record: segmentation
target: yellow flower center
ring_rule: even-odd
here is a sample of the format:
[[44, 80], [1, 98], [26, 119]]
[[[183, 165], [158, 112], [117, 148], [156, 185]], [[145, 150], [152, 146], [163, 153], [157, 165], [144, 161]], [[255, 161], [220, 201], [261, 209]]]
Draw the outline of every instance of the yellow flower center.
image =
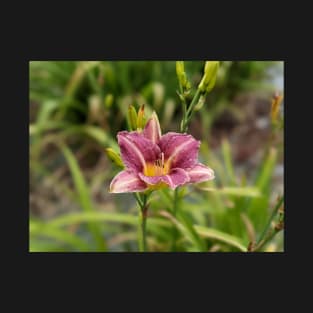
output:
[[161, 153], [161, 159], [156, 160], [154, 163], [147, 163], [145, 168], [144, 169], [144, 175], [147, 176], [159, 176], [166, 175], [169, 173], [170, 169], [170, 164], [168, 161], [164, 162], [164, 153]]

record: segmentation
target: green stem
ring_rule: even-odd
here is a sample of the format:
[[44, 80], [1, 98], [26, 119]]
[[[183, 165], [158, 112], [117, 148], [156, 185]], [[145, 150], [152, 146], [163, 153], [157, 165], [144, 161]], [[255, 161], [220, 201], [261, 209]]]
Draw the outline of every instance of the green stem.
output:
[[146, 237], [146, 228], [147, 212], [148, 208], [147, 203], [148, 197], [149, 196], [144, 194], [142, 197], [137, 193], [134, 194], [134, 195], [140, 208], [139, 218], [140, 222], [140, 230], [138, 239], [139, 251], [142, 252], [146, 252], [147, 250]]
[[283, 195], [277, 203], [267, 224], [264, 229], [257, 243], [257, 247], [259, 245], [264, 238], [265, 236], [268, 232], [271, 226], [273, 220], [277, 214], [278, 211], [282, 204], [284, 200], [284, 196]]
[[178, 94], [181, 101], [182, 102], [183, 114], [182, 120], [180, 126], [180, 131], [183, 132], [185, 131], [185, 123], [187, 115], [187, 107], [186, 96], [184, 95], [184, 91], [182, 86], [180, 82], [179, 83], [179, 92], [177, 91]]
[[193, 110], [199, 99], [201, 94], [201, 92], [198, 88], [197, 90], [192, 100], [192, 101], [189, 106], [187, 110], [187, 116], [189, 116]]
[[141, 228], [142, 234], [142, 238], [141, 243], [142, 241], [141, 250], [142, 252], [146, 252], [147, 251], [146, 234], [146, 219], [147, 221], [146, 214], [146, 209], [141, 212], [142, 219]]
[[[175, 219], [176, 217], [178, 205], [178, 187], [177, 187], [174, 192], [173, 203], [173, 215]], [[175, 225], [173, 225], [172, 236], [172, 251], [176, 251], [176, 244], [177, 234], [177, 230]]]
[[182, 121], [180, 125], [180, 132], [182, 132], [182, 133], [186, 131], [187, 127], [186, 126], [186, 122], [187, 116], [186, 118], [187, 110], [187, 105], [185, 97], [183, 97], [182, 101], [183, 113], [183, 117]]
[[282, 230], [282, 228], [278, 228], [278, 229], [275, 228], [266, 238], [261, 241], [260, 242], [253, 250], [253, 252], [257, 252], [259, 251], [269, 242], [276, 236], [276, 234]]
[[142, 208], [143, 204], [139, 193], [134, 193], [134, 195], [138, 204], [139, 204], [140, 208]]
[[181, 132], [186, 132], [188, 127], [188, 125], [194, 113], [194, 108], [195, 106], [198, 102], [201, 95], [201, 92], [198, 88], [186, 112], [183, 117], [183, 121], [181, 129]]

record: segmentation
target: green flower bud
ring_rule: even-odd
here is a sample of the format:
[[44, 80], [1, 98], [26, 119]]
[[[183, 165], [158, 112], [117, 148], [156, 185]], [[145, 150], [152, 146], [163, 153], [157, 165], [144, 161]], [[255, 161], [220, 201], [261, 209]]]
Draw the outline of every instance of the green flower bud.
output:
[[105, 150], [108, 157], [108, 158], [118, 166], [120, 167], [124, 167], [123, 163], [119, 154], [115, 152], [112, 148], [106, 148], [106, 150]]
[[182, 61], [176, 61], [176, 71], [179, 81], [181, 81], [181, 79], [184, 73], [185, 73], [184, 66], [184, 62]]
[[137, 128], [137, 113], [133, 105], [129, 105], [128, 110], [128, 115], [127, 115], [129, 126], [131, 129], [132, 130], [136, 130]]
[[203, 95], [201, 95], [199, 99], [197, 104], [195, 105], [194, 109], [195, 111], [199, 111], [203, 106], [205, 102], [205, 96]]
[[190, 90], [191, 86], [190, 82], [188, 81], [186, 73], [184, 67], [184, 62], [182, 61], [176, 61], [176, 71], [178, 79], [180, 84], [184, 90]]
[[137, 118], [137, 129], [142, 130], [144, 127], [146, 123], [146, 119], [144, 115], [144, 104], [139, 108]]
[[111, 107], [113, 103], [113, 99], [114, 99], [112, 94], [108, 94], [108, 96], [107, 94], [104, 100], [104, 103], [106, 108], [110, 108]]
[[219, 61], [206, 61], [205, 66], [205, 71], [204, 75], [198, 87], [199, 90], [204, 93], [206, 92], [206, 93], [210, 92], [213, 88], [215, 84], [217, 75], [217, 73], [219, 66]]

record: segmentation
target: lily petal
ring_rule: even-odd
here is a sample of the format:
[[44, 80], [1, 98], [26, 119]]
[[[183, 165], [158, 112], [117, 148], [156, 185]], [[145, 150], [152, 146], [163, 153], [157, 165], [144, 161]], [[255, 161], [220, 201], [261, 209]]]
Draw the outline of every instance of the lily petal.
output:
[[190, 179], [189, 183], [199, 183], [204, 181], [211, 180], [215, 178], [214, 173], [214, 171], [210, 168], [200, 163], [198, 163], [191, 169], [187, 171], [189, 175]]
[[189, 182], [189, 176], [185, 170], [179, 168], [175, 168], [171, 170], [171, 171], [168, 175], [158, 176], [145, 176], [144, 174], [140, 173], [138, 174], [141, 180], [148, 184], [149, 185], [156, 185], [164, 183], [170, 187], [171, 189], [175, 189], [178, 185], [183, 185]]
[[182, 169], [192, 168], [197, 162], [198, 155], [198, 151], [200, 146], [200, 141], [197, 141], [194, 137], [190, 135], [177, 133], [173, 132], [170, 132], [162, 136], [158, 144], [160, 148], [164, 153], [165, 160], [169, 160], [171, 168], [184, 168]]
[[157, 143], [161, 137], [161, 129], [157, 114], [154, 112], [153, 112], [151, 117], [146, 124], [146, 125], [143, 131], [143, 135], [148, 139], [155, 143]]
[[159, 156], [161, 152], [157, 144], [154, 143], [135, 131], [134, 132], [120, 131], [117, 136], [123, 162], [127, 168], [132, 169], [138, 172], [143, 170], [146, 166], [146, 162], [154, 162]]
[[144, 190], [147, 189], [147, 185], [138, 177], [137, 173], [130, 170], [124, 170], [117, 174], [113, 179], [110, 185], [110, 192], [113, 193], [120, 193], [135, 192], [139, 192]]

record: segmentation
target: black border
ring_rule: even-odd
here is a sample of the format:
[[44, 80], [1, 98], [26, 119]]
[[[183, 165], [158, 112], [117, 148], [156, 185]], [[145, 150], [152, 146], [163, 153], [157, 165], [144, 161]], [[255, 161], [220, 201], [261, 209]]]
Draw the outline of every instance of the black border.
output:
[[[295, 216], [304, 213], [299, 210], [309, 210], [291, 203], [295, 197], [294, 192], [286, 194], [286, 214], [285, 253], [261, 253], [245, 254], [241, 258], [242, 253], [155, 253], [151, 254], [127, 253], [56, 253], [28, 253], [28, 154], [29, 150], [28, 117], [28, 60], [92, 60], [103, 59], [126, 60], [174, 60], [179, 59], [192, 60], [209, 59], [232, 60], [285, 60], [285, 162], [289, 164], [285, 168], [285, 190], [287, 190], [287, 176], [291, 182], [299, 174], [291, 166], [295, 158], [290, 147], [287, 154], [287, 141], [297, 140], [294, 129], [287, 125], [298, 109], [292, 108], [299, 99], [291, 96], [291, 90], [300, 84], [298, 76], [293, 76], [290, 64], [296, 64], [287, 59], [288, 48], [287, 41], [282, 39], [286, 34], [280, 25], [276, 15], [270, 11], [259, 20], [247, 15], [241, 29], [231, 27], [236, 23], [237, 19], [226, 25], [222, 34], [213, 31], [229, 17], [223, 17], [218, 11], [219, 20], [211, 21], [208, 16], [201, 16], [201, 10], [197, 10], [199, 21], [195, 21], [196, 29], [188, 32], [189, 28], [183, 28], [183, 18], [176, 22], [177, 27], [167, 29], [166, 18], [141, 20], [141, 26], [137, 28], [124, 27], [115, 33], [105, 32], [92, 36], [87, 29], [82, 32], [82, 28], [64, 28], [63, 37], [59, 37], [63, 29], [46, 29], [45, 37], [33, 36], [31, 42], [21, 48], [17, 47], [13, 55], [14, 71], [11, 64], [7, 63], [8, 73], [5, 93], [9, 96], [6, 105], [8, 120], [14, 121], [14, 130], [10, 124], [10, 137], [3, 139], [7, 156], [8, 176], [6, 185], [11, 192], [4, 208], [10, 215], [6, 234], [9, 238], [7, 246], [15, 268], [14, 277], [27, 273], [28, 278], [33, 277], [35, 284], [43, 280], [60, 285], [60, 280], [76, 282], [85, 279], [102, 280], [106, 285], [107, 277], [111, 276], [110, 284], [114, 292], [119, 293], [121, 284], [134, 283], [142, 283], [142, 288], [136, 292], [139, 299], [146, 290], [145, 284], [158, 286], [160, 282], [166, 288], [153, 295], [158, 298], [172, 292], [171, 283], [181, 285], [183, 289], [189, 278], [198, 286], [203, 280], [210, 290], [215, 288], [222, 293], [226, 290], [234, 292], [240, 283], [249, 289], [250, 284], [265, 282], [268, 292], [274, 292], [270, 288], [276, 285], [276, 293], [283, 282], [282, 277], [292, 250], [297, 251], [298, 243], [292, 247], [294, 233], [292, 223]], [[255, 26], [260, 20], [262, 24], [253, 34], [249, 25]], [[146, 25], [155, 25], [140, 36], [138, 35]], [[39, 34], [35, 25], [27, 31], [31, 34]], [[211, 301], [202, 289], [201, 295], [204, 302]], [[113, 24], [107, 25], [99, 23], [102, 29], [111, 29]], [[243, 294], [243, 300], [253, 293], [253, 288], [250, 292]], [[114, 283], [116, 277], [122, 278], [122, 282], [118, 280]], [[172, 16], [180, 13], [171, 12]], [[290, 82], [286, 84], [287, 75]], [[20, 39], [22, 34], [13, 40]], [[271, 28], [263, 28], [264, 24]], [[160, 23], [164, 28], [160, 30]], [[16, 204], [11, 203], [17, 200]]]

